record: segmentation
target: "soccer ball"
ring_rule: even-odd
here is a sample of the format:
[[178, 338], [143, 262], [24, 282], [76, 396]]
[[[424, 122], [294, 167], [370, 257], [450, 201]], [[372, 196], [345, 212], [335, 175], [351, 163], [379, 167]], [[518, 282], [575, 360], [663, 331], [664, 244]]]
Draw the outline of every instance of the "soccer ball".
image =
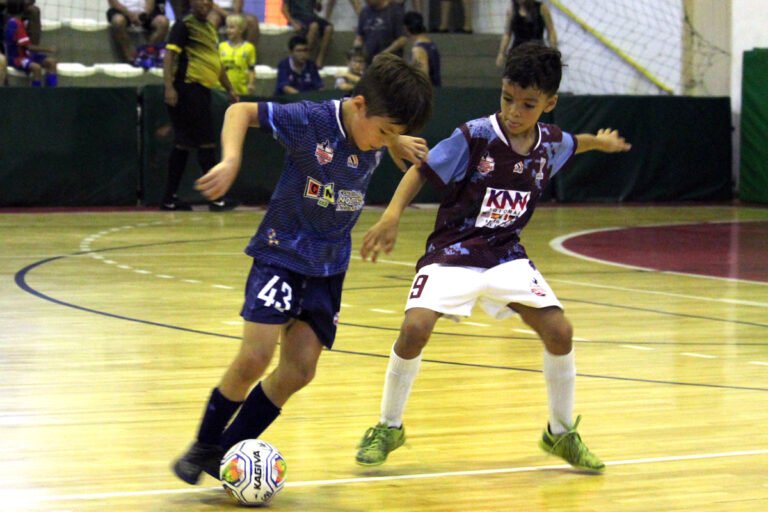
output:
[[268, 504], [284, 486], [286, 475], [286, 463], [277, 449], [267, 442], [257, 439], [249, 439], [240, 442], [231, 447], [224, 456], [220, 468], [220, 480], [226, 492], [239, 503], [252, 506]]

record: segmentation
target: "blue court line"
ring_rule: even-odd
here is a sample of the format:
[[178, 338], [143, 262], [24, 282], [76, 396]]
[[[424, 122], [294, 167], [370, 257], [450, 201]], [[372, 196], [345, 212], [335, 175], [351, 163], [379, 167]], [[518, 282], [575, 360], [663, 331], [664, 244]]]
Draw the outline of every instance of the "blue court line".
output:
[[[24, 291], [43, 300], [62, 306], [111, 318], [185, 332], [229, 339], [239, 340], [240, 336], [235, 336], [172, 325], [125, 316], [89, 308], [57, 299], [37, 290], [27, 283], [26, 278], [31, 271], [43, 265], [75, 256], [79, 256], [95, 252], [104, 252], [120, 249], [113, 248], [96, 251], [79, 252], [68, 255], [61, 255], [43, 259], [28, 265], [17, 271], [14, 277], [16, 285]], [[645, 383], [749, 391], [757, 391], [768, 392], [768, 388], [733, 386], [714, 384], [682, 382], [577, 373], [578, 377]], [[424, 359], [424, 362], [447, 365], [478, 368], [534, 373], [543, 373], [537, 369], [510, 367], [506, 366]], [[388, 358], [389, 354], [378, 354], [363, 352], [334, 349], [330, 352], [351, 355], [382, 358]], [[176, 243], [189, 243], [203, 240], [178, 241], [126, 246], [121, 248], [133, 248], [152, 245], [164, 245]], [[370, 329], [397, 330], [397, 329], [357, 324], [340, 323], [339, 325]], [[432, 334], [444, 334], [436, 332]], [[455, 333], [444, 333], [452, 335]]]

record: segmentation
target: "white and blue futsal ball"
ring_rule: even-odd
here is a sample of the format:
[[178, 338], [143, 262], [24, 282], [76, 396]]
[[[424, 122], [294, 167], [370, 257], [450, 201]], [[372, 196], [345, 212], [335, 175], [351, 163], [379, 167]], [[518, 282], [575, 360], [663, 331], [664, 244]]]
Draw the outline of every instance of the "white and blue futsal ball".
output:
[[277, 449], [267, 442], [257, 439], [249, 439], [240, 442], [231, 447], [224, 456], [220, 468], [220, 480], [225, 490], [230, 496], [241, 504], [253, 506], [266, 505], [280, 492], [284, 485], [286, 476], [286, 463]]

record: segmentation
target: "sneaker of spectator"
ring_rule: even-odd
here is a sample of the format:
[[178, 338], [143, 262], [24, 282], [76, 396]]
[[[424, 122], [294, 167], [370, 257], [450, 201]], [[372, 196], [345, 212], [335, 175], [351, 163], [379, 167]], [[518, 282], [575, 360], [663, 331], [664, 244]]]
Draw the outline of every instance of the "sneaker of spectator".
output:
[[156, 46], [162, 44], [168, 34], [169, 26], [169, 21], [165, 14], [165, 0], [108, 0], [109, 7], [106, 14], [110, 27], [111, 34], [123, 61], [136, 65], [138, 50], [134, 48], [130, 32], [143, 32], [146, 36], [147, 45]]

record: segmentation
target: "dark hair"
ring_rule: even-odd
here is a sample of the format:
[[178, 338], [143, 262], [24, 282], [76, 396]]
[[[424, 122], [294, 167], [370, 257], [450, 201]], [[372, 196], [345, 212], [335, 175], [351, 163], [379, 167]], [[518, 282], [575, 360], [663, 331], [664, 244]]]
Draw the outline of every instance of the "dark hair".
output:
[[353, 47], [345, 53], [348, 61], [354, 58], [365, 59], [366, 55], [364, 49], [361, 47]]
[[426, 30], [423, 19], [422, 15], [420, 13], [413, 11], [408, 11], [404, 16], [403, 22], [405, 26], [410, 33], [414, 35], [424, 33]]
[[290, 51], [293, 51], [296, 46], [301, 45], [308, 45], [308, 41], [305, 36], [300, 35], [296, 35], [291, 37], [288, 43], [288, 47]]
[[507, 57], [503, 78], [518, 85], [523, 88], [533, 87], [548, 95], [557, 93], [561, 80], [563, 64], [560, 51], [533, 42], [528, 42], [511, 49]]
[[375, 57], [373, 61], [351, 92], [352, 96], [362, 95], [366, 101], [368, 116], [388, 117], [396, 123], [405, 126], [405, 133], [417, 132], [428, 122], [432, 112], [432, 86], [427, 76], [420, 70], [391, 53], [381, 53]]

